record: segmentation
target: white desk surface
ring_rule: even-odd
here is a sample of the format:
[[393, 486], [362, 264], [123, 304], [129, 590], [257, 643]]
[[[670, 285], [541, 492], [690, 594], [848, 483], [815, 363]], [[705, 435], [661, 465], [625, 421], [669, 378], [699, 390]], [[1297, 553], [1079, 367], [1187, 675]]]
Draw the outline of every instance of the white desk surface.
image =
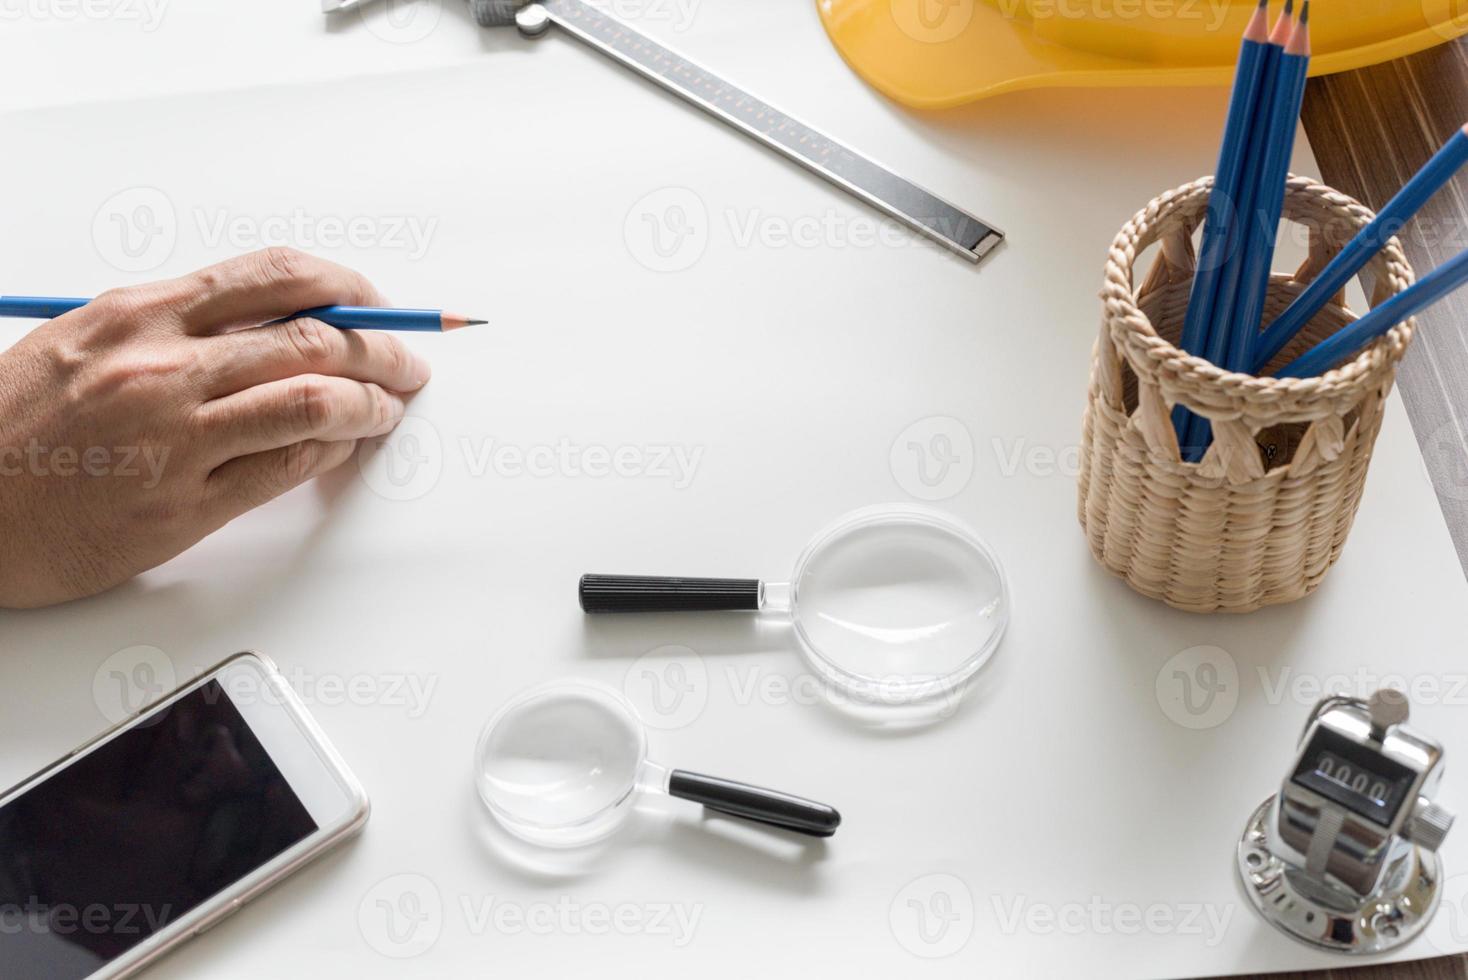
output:
[[[937, 118], [909, 115], [863, 88], [829, 47], [808, 3], [723, 0], [643, 6], [642, 27], [1009, 231], [1010, 241], [978, 270], [905, 234], [881, 236], [873, 213], [560, 36], [533, 43], [477, 30], [455, 0], [353, 14], [328, 27], [307, 0], [235, 4], [174, 0], [155, 25], [30, 13], [0, 33], [1, 86], [6, 291], [71, 294], [182, 272], [247, 248], [261, 230], [364, 269], [394, 301], [488, 314], [493, 327], [415, 340], [437, 371], [389, 452], [426, 458], [404, 494], [353, 467], [246, 517], [175, 561], [108, 595], [55, 610], [0, 615], [0, 786], [23, 776], [105, 727], [93, 682], [130, 657], [151, 656], [183, 678], [241, 647], [269, 652], [292, 677], [375, 801], [366, 834], [170, 958], [153, 976], [473, 975], [747, 976], [752, 969], [871, 975], [1194, 975], [1340, 965], [1278, 936], [1254, 917], [1235, 885], [1234, 845], [1247, 814], [1279, 781], [1299, 727], [1322, 682], [1369, 688], [1388, 675], [1415, 686], [1414, 718], [1456, 754], [1468, 751], [1463, 664], [1466, 586], [1400, 405], [1393, 400], [1357, 525], [1343, 559], [1315, 598], [1242, 618], [1190, 617], [1136, 596], [1092, 562], [1076, 522], [1073, 472], [1104, 251], [1117, 226], [1154, 194], [1211, 169], [1223, 91], [1041, 92], [997, 100]], [[976, 525], [1006, 560], [1015, 596], [1014, 623], [978, 694], [943, 724], [902, 736], [865, 731], [809, 698], [791, 638], [745, 620], [584, 620], [572, 593], [588, 569], [782, 576], [810, 532], [846, 509], [917, 494]], [[477, 808], [468, 766], [475, 734], [495, 706], [528, 684], [573, 675], [624, 687], [655, 724], [654, 755], [676, 765], [765, 783], [836, 804], [847, 820], [833, 841], [809, 848], [678, 807], [654, 808], [586, 867], [531, 870], [509, 859]], [[560, 460], [539, 476], [486, 461], [489, 450], [628, 448], [623, 473], [594, 477]], [[1197, 717], [1178, 709], [1177, 655], [1235, 664], [1239, 681]], [[953, 438], [960, 460], [934, 492], [918, 479], [908, 439]], [[390, 933], [379, 905], [416, 889], [430, 914], [415, 933]], [[673, 222], [680, 204], [693, 232], [667, 260], [652, 251], [647, 220]], [[1468, 835], [1448, 838], [1449, 902], [1468, 893]], [[1406, 957], [1468, 948], [1448, 915]], [[651, 682], [675, 662], [688, 682], [683, 701], [653, 702]], [[1443, 800], [1468, 812], [1468, 778], [1451, 760]], [[115, 222], [137, 218], [129, 255]], [[356, 244], [330, 242], [356, 218]]]

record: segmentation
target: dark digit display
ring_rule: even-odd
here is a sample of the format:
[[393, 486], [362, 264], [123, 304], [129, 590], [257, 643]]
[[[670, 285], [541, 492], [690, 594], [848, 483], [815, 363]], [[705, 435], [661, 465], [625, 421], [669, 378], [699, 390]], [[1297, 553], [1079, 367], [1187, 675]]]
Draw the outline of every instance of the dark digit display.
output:
[[1416, 776], [1414, 771], [1333, 731], [1320, 728], [1312, 738], [1293, 775], [1293, 782], [1314, 791], [1346, 808], [1383, 826], [1391, 825]]

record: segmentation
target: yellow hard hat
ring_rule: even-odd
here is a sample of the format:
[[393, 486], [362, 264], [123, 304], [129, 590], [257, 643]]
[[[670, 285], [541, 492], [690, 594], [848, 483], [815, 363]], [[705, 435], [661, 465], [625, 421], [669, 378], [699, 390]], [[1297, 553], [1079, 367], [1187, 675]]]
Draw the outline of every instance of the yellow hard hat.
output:
[[[1021, 89], [1038, 87], [1226, 84], [1231, 77], [1242, 31], [1258, 0], [817, 0], [820, 17], [840, 53], [861, 77], [889, 97], [912, 107], [941, 108]], [[1468, 0], [1320, 0], [1311, 9], [1312, 75], [1343, 71], [1400, 57], [1468, 33]]]

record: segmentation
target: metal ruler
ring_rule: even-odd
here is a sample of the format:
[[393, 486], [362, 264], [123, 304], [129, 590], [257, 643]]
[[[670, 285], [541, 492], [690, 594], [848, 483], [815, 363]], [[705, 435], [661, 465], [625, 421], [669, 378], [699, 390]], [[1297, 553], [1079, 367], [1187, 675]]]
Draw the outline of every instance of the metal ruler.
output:
[[[540, 37], [554, 25], [740, 131], [789, 158], [864, 201], [973, 262], [977, 262], [1003, 240], [1003, 234], [985, 222], [899, 176], [862, 155], [655, 42], [585, 0], [539, 0], [514, 10], [514, 23], [526, 37]], [[479, 22], [503, 23], [503, 13], [514, 0], [471, 0]]]
[[[863, 155], [724, 80], [686, 58], [653, 41], [586, 0], [468, 0], [475, 17], [482, 26], [516, 26], [525, 37], [541, 37], [554, 25], [664, 88], [972, 262], [978, 262], [1005, 238], [1002, 231], [901, 177]], [[328, 12], [358, 5], [361, 0], [321, 0]]]

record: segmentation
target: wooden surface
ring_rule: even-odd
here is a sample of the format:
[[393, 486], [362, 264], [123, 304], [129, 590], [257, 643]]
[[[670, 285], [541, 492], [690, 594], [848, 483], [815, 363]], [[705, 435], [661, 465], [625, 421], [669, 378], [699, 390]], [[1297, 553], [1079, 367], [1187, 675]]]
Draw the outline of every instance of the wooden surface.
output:
[[[1440, 145], [1468, 120], [1468, 42], [1468, 37], [1405, 59], [1353, 72], [1310, 80], [1302, 120], [1325, 182], [1375, 209], [1380, 208]], [[1397, 381], [1460, 557], [1468, 571], [1468, 292], [1459, 292], [1418, 317], [1420, 328]], [[1419, 276], [1468, 245], [1468, 176], [1461, 175], [1435, 197], [1400, 235], [1408, 258]], [[1412, 963], [1269, 976], [1278, 980], [1468, 980], [1468, 956], [1435, 958]]]
[[[1302, 119], [1325, 182], [1375, 209], [1381, 207], [1440, 145], [1468, 120], [1468, 41], [1468, 37], [1401, 60], [1354, 72], [1310, 80]], [[1418, 317], [1420, 328], [1399, 375], [1399, 384], [1461, 561], [1468, 567], [1468, 293], [1458, 292]], [[1462, 175], [1436, 195], [1400, 235], [1409, 261], [1419, 276], [1468, 246], [1468, 175]]]
[[1302, 973], [1279, 973], [1267, 975], [1270, 980], [1463, 980], [1468, 977], [1468, 957], [1443, 957], [1406, 963]]

